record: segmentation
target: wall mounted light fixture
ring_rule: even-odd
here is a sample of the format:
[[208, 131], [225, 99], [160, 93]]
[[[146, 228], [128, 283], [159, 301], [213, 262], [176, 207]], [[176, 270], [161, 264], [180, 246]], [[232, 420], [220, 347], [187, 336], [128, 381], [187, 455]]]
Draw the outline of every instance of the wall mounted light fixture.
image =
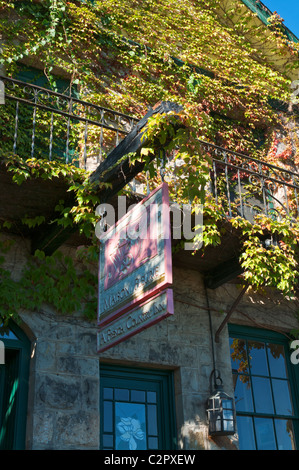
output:
[[236, 431], [236, 419], [234, 399], [224, 392], [222, 381], [219, 371], [214, 369], [211, 374], [210, 380], [214, 376], [214, 390], [208, 400], [207, 412], [209, 427], [209, 435], [216, 436], [233, 435]]

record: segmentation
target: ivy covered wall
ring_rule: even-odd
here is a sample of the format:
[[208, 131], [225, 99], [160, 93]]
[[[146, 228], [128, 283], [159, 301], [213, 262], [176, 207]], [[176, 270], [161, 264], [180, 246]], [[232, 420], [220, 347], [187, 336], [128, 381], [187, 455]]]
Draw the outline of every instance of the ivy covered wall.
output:
[[[49, 86], [58, 91], [57, 77], [66, 78], [85, 100], [141, 118], [151, 106], [162, 100], [175, 102], [181, 105], [183, 110], [176, 118], [172, 115], [155, 117], [149, 123], [147, 148], [139, 158], [144, 158], [159, 145], [171, 141], [164, 149], [169, 153], [176, 147], [180, 148], [175, 157], [184, 163], [178, 171], [178, 177], [182, 176], [179, 190], [170, 182], [171, 197], [178, 201], [205, 202], [205, 225], [203, 235], [204, 246], [219, 245], [227, 217], [224, 200], [217, 204], [213, 197], [205, 193], [211, 167], [211, 156], [198, 145], [198, 138], [292, 170], [298, 167], [298, 121], [291, 83], [299, 68], [298, 55], [298, 44], [285, 35], [280, 18], [276, 15], [269, 17], [267, 26], [241, 1], [160, 1], [109, 0], [86, 2], [59, 0], [0, 1], [1, 40], [3, 53], [0, 62], [7, 76], [17, 76], [23, 63], [41, 70]], [[240, 260], [245, 271], [245, 279], [255, 288], [266, 286], [277, 288], [285, 295], [296, 298], [298, 255], [298, 223], [294, 217], [278, 221], [262, 216], [252, 225], [235, 215], [229, 221], [232, 227], [239, 229], [242, 248]], [[80, 169], [60, 163], [52, 163], [13, 155], [4, 149], [1, 158], [17, 184], [42, 174], [44, 178], [63, 175], [75, 197], [75, 204], [72, 208], [61, 203], [57, 209], [57, 222], [64, 226], [72, 224], [87, 235], [96, 251], [98, 246], [93, 231], [96, 223], [95, 208], [100, 201], [93, 189], [86, 185], [88, 174]], [[280, 238], [280, 245], [267, 250], [259, 243], [265, 231]], [[157, 167], [153, 163], [149, 168], [151, 189], [161, 181]], [[43, 222], [40, 217], [33, 220], [23, 220], [32, 227]], [[3, 227], [9, 228], [9, 220], [2, 220]], [[178, 119], [183, 126], [179, 131], [175, 126]], [[271, 46], [271, 57], [264, 51]], [[139, 177], [142, 183], [145, 177], [143, 172]], [[2, 315], [7, 315], [3, 306]]]

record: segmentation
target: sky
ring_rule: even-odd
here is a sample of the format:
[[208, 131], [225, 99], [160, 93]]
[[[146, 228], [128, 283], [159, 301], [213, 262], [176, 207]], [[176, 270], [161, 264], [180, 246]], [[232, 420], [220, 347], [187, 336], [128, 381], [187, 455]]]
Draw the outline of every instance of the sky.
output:
[[287, 27], [299, 38], [299, 0], [261, 0], [264, 5], [268, 7], [268, 9], [272, 12], [276, 11], [284, 20], [284, 25]]

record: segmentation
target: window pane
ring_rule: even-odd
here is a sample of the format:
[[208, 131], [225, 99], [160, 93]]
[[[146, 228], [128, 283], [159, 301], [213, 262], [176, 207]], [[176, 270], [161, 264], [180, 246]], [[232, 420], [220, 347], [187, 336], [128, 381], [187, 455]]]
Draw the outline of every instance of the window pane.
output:
[[157, 399], [156, 392], [147, 392], [147, 402], [150, 403], [156, 403]]
[[116, 402], [115, 405], [116, 445], [116, 450], [146, 450], [146, 436], [145, 405], [132, 403]]
[[236, 377], [235, 392], [235, 403], [237, 411], [244, 411], [251, 412], [253, 411], [253, 407], [252, 394], [250, 382], [250, 377], [245, 375], [241, 375]]
[[128, 401], [129, 401], [129, 390], [125, 389], [115, 389], [115, 400]]
[[222, 399], [222, 408], [228, 410], [232, 410], [233, 408], [233, 404], [232, 400], [228, 399]]
[[149, 449], [158, 449], [158, 438], [154, 437], [149, 437], [148, 440], [148, 445]]
[[113, 420], [112, 418], [113, 414], [113, 410], [112, 408], [113, 404], [112, 402], [104, 401], [104, 420], [103, 418], [104, 423], [103, 428], [104, 428], [104, 432], [113, 432]]
[[0, 326], [0, 340], [5, 339], [9, 339], [18, 340], [17, 336], [10, 330], [7, 328], [4, 329], [2, 323]]
[[111, 399], [112, 401], [113, 397], [113, 389], [111, 388], [103, 388], [103, 398], [106, 399]]
[[257, 450], [276, 450], [275, 436], [274, 433], [273, 423], [272, 419], [264, 418], [254, 418], [256, 436], [257, 444]]
[[293, 415], [293, 410], [290, 394], [289, 385], [287, 380], [279, 379], [273, 379], [272, 382], [273, 391], [276, 414], [283, 415]]
[[232, 369], [242, 373], [248, 373], [248, 361], [246, 349], [246, 344], [245, 340], [243, 340], [235, 338], [233, 340], [231, 337], [230, 341], [231, 353], [231, 361]]
[[252, 419], [251, 417], [241, 416], [237, 416], [237, 427], [239, 438], [239, 446], [240, 450], [256, 450], [255, 443], [253, 425]]
[[155, 435], [154, 436], [158, 434], [157, 427], [157, 409], [156, 405], [148, 405], [147, 409], [148, 411], [148, 434], [153, 435]]
[[234, 418], [233, 413], [227, 410], [223, 410], [223, 430], [226, 431], [234, 431]]
[[112, 450], [113, 446], [113, 435], [104, 434], [103, 437], [103, 447], [107, 448], [111, 448]]
[[270, 379], [259, 377], [252, 377], [252, 384], [253, 392], [255, 407], [255, 411], [258, 413], [273, 413], [274, 411], [272, 396], [270, 384]]
[[286, 378], [287, 377], [285, 357], [285, 353], [283, 345], [275, 344], [271, 344], [273, 343], [267, 345], [269, 363], [271, 376], [274, 377]]
[[248, 347], [250, 362], [251, 373], [259, 375], [268, 375], [268, 370], [266, 354], [265, 343], [253, 341], [248, 341]]
[[275, 419], [275, 426], [278, 445], [278, 450], [295, 450], [295, 446], [293, 428], [291, 420]]
[[131, 401], [144, 402], [145, 402], [145, 391], [133, 390], [131, 390]]

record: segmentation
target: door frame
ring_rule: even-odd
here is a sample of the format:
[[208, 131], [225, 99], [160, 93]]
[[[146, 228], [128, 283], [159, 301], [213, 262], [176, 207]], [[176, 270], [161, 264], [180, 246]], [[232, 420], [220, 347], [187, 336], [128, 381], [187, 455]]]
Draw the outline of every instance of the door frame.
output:
[[[174, 371], [169, 370], [149, 368], [133, 367], [104, 363], [100, 363], [100, 416], [103, 416], [103, 409], [102, 388], [104, 385], [102, 378], [110, 380], [111, 384], [115, 383], [116, 387], [120, 379], [134, 389], [138, 388], [138, 381], [140, 385], [140, 389], [142, 389], [142, 384], [148, 382], [159, 383], [160, 414], [161, 420], [159, 424], [161, 434], [161, 442], [162, 448], [159, 450], [173, 450], [177, 449], [177, 438], [176, 425], [175, 406], [174, 383], [173, 375]], [[100, 449], [102, 446], [102, 420], [101, 418], [100, 433]], [[168, 428], [166, 433], [166, 427]]]

